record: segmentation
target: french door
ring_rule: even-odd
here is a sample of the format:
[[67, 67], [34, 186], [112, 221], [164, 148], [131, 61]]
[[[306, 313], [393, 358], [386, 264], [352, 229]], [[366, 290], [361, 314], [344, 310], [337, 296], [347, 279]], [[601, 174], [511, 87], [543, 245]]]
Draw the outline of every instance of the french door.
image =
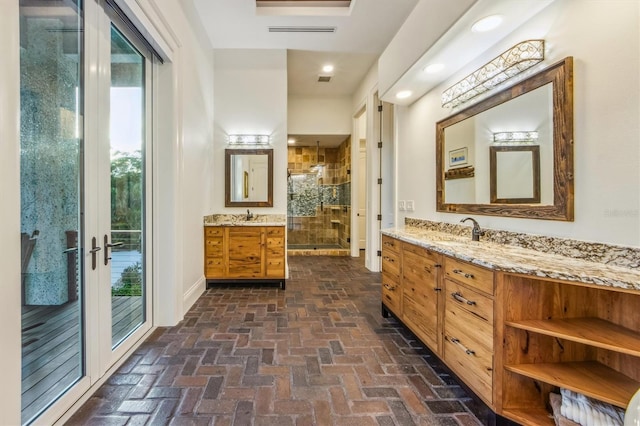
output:
[[124, 19], [120, 11], [101, 0], [20, 0], [21, 102], [21, 130], [22, 338], [22, 423], [52, 423], [109, 370], [151, 327], [151, 258], [149, 237], [151, 233], [151, 137], [153, 57]]

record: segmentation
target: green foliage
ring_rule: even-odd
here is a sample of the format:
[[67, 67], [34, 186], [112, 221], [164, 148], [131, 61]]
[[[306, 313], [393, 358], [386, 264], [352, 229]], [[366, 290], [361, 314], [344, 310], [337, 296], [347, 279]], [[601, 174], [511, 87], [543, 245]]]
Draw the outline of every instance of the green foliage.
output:
[[136, 263], [125, 268], [120, 277], [112, 288], [112, 296], [142, 296], [142, 266], [140, 262], [136, 262]]
[[141, 150], [130, 153], [115, 152], [111, 162], [111, 197], [112, 229], [117, 230], [141, 230], [143, 211], [142, 207], [143, 191], [143, 167]]

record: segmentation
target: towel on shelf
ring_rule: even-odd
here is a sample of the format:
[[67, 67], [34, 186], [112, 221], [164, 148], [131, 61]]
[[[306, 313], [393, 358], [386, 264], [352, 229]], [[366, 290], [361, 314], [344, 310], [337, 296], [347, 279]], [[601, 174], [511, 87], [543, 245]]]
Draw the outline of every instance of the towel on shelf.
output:
[[561, 398], [561, 415], [583, 426], [623, 426], [624, 420], [624, 410], [609, 404], [593, 399], [581, 394], [565, 389], [560, 388]]

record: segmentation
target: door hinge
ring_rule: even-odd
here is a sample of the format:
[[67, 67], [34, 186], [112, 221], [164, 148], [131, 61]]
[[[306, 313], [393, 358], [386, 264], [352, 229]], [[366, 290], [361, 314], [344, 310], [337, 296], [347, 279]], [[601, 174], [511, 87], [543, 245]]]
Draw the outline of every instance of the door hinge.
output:
[[378, 112], [382, 112], [383, 110], [383, 105], [378, 105]]
[[377, 256], [380, 257], [382, 256], [382, 251], [380, 250], [377, 251]]
[[351, 241], [351, 240], [349, 237], [346, 239], [347, 243], [350, 243]]
[[379, 142], [378, 143], [378, 148], [382, 148], [383, 146], [383, 142], [381, 141]]
[[382, 219], [382, 215], [380, 214], [377, 215], [377, 220], [381, 221]]
[[378, 178], [378, 184], [382, 184], [382, 178]]

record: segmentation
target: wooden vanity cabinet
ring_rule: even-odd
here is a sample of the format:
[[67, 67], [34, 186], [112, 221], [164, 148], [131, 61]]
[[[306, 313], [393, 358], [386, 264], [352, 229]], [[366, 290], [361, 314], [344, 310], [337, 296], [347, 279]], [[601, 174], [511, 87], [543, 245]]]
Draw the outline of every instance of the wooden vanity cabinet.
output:
[[504, 318], [503, 340], [504, 346], [502, 393], [499, 410], [502, 415], [525, 425], [553, 425], [547, 409], [550, 391], [558, 392], [558, 388], [566, 388], [604, 402], [626, 409], [628, 402], [640, 386], [640, 296], [637, 292], [610, 287], [591, 286], [579, 283], [550, 280], [500, 273], [501, 285], [504, 289], [504, 302], [501, 307], [501, 314]]
[[205, 279], [210, 280], [268, 279], [281, 280], [284, 289], [285, 267], [286, 269], [285, 231], [283, 226], [205, 226]]

